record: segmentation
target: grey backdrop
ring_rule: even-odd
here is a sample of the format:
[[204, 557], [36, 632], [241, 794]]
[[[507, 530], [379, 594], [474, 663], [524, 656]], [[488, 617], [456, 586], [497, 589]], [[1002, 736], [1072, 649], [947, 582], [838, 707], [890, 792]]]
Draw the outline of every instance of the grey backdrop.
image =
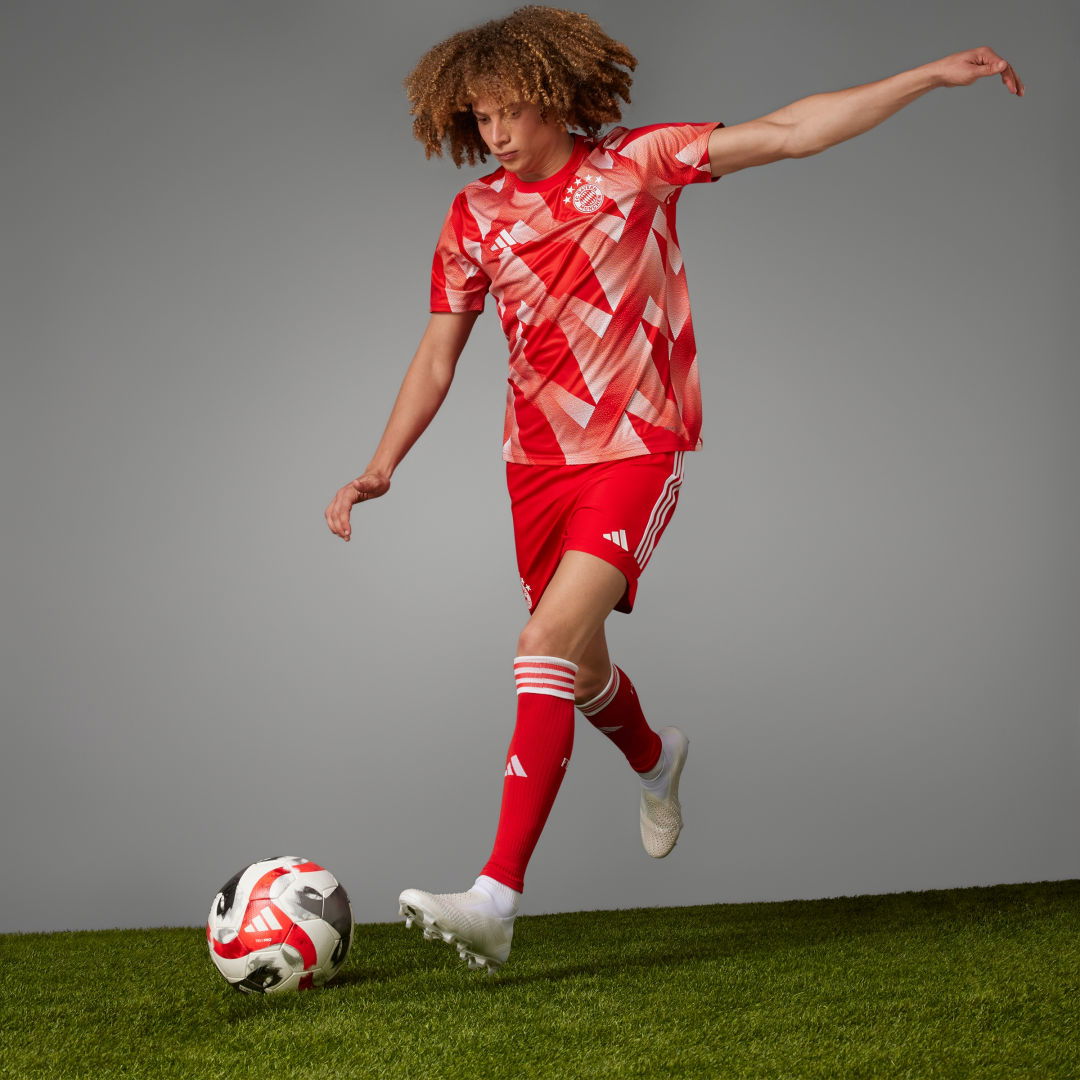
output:
[[[400, 469], [388, 497], [354, 511], [351, 544], [331, 536], [322, 514], [333, 493], [367, 464], [426, 321], [431, 250], [453, 193], [482, 171], [422, 156], [400, 82], [425, 49], [450, 33], [512, 9], [497, 3], [6, 3], [3, 16], [4, 183], [2, 437], [1, 931], [200, 923], [224, 879], [259, 856], [296, 853], [325, 862], [350, 889], [358, 922], [392, 921], [401, 888], [466, 889], [491, 851], [514, 712], [511, 658], [524, 620], [500, 450], [506, 350], [490, 297], [443, 410]], [[641, 60], [625, 122], [749, 120], [809, 94], [854, 86], [984, 43], [1014, 63], [1030, 90], [1017, 100], [996, 79], [928, 94], [868, 133], [811, 158], [745, 171], [683, 194], [679, 222], [693, 300], [705, 403], [704, 452], [688, 456], [681, 506], [644, 578], [636, 613], [608, 620], [614, 658], [632, 674], [653, 724], [680, 723], [692, 741], [683, 783], [686, 829], [671, 858], [653, 862], [639, 847], [636, 780], [618, 751], [579, 716], [573, 761], [528, 873], [524, 913], [825, 896], [1078, 877], [1080, 526], [1075, 214], [1076, 6], [1068, 4], [761, 2], [627, 5], [600, 0], [584, 8]]]

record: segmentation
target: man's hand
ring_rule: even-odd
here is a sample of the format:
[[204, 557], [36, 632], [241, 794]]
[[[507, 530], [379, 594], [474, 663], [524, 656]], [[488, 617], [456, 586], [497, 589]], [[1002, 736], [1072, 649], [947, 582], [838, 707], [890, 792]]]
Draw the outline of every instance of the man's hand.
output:
[[982, 47], [953, 54], [926, 65], [938, 80], [940, 85], [948, 87], [969, 85], [981, 77], [999, 75], [1008, 90], [1018, 96], [1023, 96], [1025, 87], [1010, 64], [988, 47]]
[[331, 531], [348, 542], [351, 534], [350, 515], [352, 506], [359, 502], [379, 497], [390, 489], [390, 479], [378, 473], [367, 472], [340, 488], [325, 511], [324, 516]]

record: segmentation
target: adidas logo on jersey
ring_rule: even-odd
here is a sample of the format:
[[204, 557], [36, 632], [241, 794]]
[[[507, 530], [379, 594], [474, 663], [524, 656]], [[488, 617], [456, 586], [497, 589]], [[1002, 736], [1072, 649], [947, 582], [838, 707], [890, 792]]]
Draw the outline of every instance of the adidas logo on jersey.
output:
[[495, 242], [490, 245], [490, 250], [496, 252], [509, 248], [516, 244], [526, 241], [537, 239], [540, 234], [530, 227], [524, 221], [518, 220], [508, 229], [503, 227], [495, 238]]
[[607, 539], [625, 550], [629, 551], [625, 530], [620, 530], [602, 534], [603, 538]]
[[497, 237], [495, 243], [491, 244], [490, 251], [497, 251], [511, 246], [518, 241], [504, 228]]

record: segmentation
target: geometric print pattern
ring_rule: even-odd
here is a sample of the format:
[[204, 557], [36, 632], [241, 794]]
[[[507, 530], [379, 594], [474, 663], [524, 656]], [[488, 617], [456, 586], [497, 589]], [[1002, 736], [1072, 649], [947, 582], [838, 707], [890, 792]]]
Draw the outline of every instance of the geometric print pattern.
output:
[[483, 311], [487, 293], [492, 294], [510, 351], [503, 439], [503, 459], [524, 464], [583, 464], [701, 446], [701, 395], [689, 294], [676, 228], [676, 206], [684, 186], [713, 181], [708, 158], [708, 135], [720, 122], [619, 127], [593, 140], [574, 132], [575, 145], [567, 165], [548, 179], [527, 184], [502, 167], [466, 185], [455, 197], [441, 228], [432, 262], [430, 311]]

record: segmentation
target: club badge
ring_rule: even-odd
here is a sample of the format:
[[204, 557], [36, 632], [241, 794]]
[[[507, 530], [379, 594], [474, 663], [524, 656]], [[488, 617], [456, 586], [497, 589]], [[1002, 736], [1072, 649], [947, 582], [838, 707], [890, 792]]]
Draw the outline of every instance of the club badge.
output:
[[591, 181], [599, 181], [600, 177], [586, 176], [583, 180], [580, 176], [575, 178], [567, 187], [564, 202], [573, 204], [574, 208], [580, 212], [586, 214], [595, 213], [603, 204], [605, 198], [601, 190]]

